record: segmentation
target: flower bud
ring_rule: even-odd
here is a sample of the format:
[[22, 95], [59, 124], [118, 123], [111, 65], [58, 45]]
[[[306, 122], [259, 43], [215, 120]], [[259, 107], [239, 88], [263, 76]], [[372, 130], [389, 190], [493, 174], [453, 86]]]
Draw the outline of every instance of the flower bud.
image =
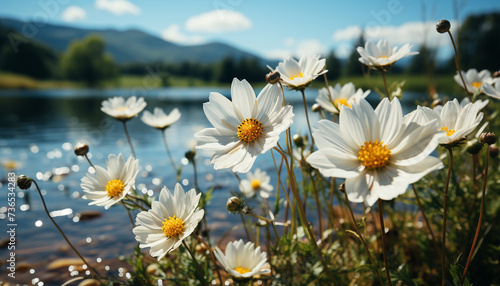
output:
[[32, 183], [32, 179], [24, 175], [19, 175], [17, 179], [17, 184], [20, 189], [25, 190], [30, 188]]
[[490, 145], [489, 147], [490, 151], [490, 157], [494, 158], [498, 157], [499, 153], [499, 150], [498, 146], [494, 145]]
[[489, 145], [496, 143], [497, 139], [496, 135], [493, 133], [491, 132], [481, 133], [479, 140], [480, 142], [485, 143]]
[[84, 156], [88, 153], [89, 149], [89, 146], [87, 144], [83, 143], [77, 143], [74, 149], [74, 153], [79, 156]]
[[433, 108], [437, 106], [437, 105], [441, 105], [442, 104], [442, 100], [440, 99], [434, 99], [436, 100], [432, 100], [434, 101], [432, 102], [430, 107]]
[[341, 183], [340, 187], [339, 185], [339, 189], [343, 194], [345, 191], [345, 183]]
[[304, 138], [299, 134], [295, 134], [293, 137], [293, 141], [298, 148], [303, 148], [304, 146]]
[[451, 26], [450, 22], [447, 20], [440, 20], [436, 25], [436, 30], [440, 33], [445, 33], [449, 31]]
[[477, 154], [481, 151], [483, 144], [481, 143], [475, 139], [473, 139], [467, 143], [467, 152], [473, 155]]
[[279, 72], [277, 71], [273, 71], [269, 73], [265, 76], [266, 83], [267, 81], [270, 84], [275, 84], [279, 82], [281, 78], [281, 76]]
[[316, 103], [314, 105], [313, 103], [312, 110], [314, 112], [319, 112], [322, 108], [320, 104]]
[[244, 203], [237, 197], [235, 197], [233, 196], [227, 200], [226, 206], [227, 210], [231, 213], [235, 213], [241, 211], [241, 210], [243, 207]]
[[187, 151], [185, 154], [185, 158], [187, 158], [189, 162], [193, 162], [194, 160], [194, 156], [195, 158], [196, 152], [193, 150], [189, 150], [191, 151]]
[[500, 77], [500, 71], [495, 71], [492, 76], [493, 78], [497, 78]]

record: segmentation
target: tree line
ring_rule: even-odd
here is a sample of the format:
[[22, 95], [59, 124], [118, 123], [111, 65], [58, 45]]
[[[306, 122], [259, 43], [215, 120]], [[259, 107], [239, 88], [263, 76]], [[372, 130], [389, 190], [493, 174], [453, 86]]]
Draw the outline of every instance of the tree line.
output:
[[[39, 79], [65, 79], [81, 82], [88, 86], [99, 86], [105, 82], [117, 79], [121, 75], [125, 74], [142, 76], [147, 74], [147, 67], [152, 65], [164, 73], [163, 85], [169, 85], [169, 76], [184, 77], [203, 80], [205, 82], [230, 83], [234, 77], [245, 78], [252, 82], [264, 82], [264, 75], [269, 71], [264, 62], [257, 58], [239, 58], [227, 57], [217, 62], [210, 63], [188, 62], [175, 63], [167, 62], [117, 64], [105, 50], [105, 40], [98, 35], [91, 35], [83, 39], [74, 40], [64, 53], [57, 53], [45, 45], [36, 41], [25, 39], [22, 35], [0, 25], [0, 70], [25, 75]], [[474, 68], [479, 69], [498, 70], [500, 66], [500, 59], [497, 55], [500, 45], [500, 12], [469, 16], [463, 24], [458, 34], [459, 58], [462, 69]], [[448, 61], [439, 63], [436, 59], [437, 49], [424, 45], [420, 49], [420, 55], [412, 58], [411, 62], [405, 67], [396, 66], [391, 69], [391, 73], [426, 74], [432, 76], [436, 74], [450, 74], [455, 73], [455, 64], [452, 56]], [[364, 74], [363, 68], [358, 60], [359, 55], [354, 48], [348, 59], [340, 60], [333, 51], [325, 55], [329, 81], [345, 76], [356, 76]], [[362, 35], [352, 47], [364, 46], [365, 40]], [[15, 49], [12, 45], [12, 41], [19, 43]]]

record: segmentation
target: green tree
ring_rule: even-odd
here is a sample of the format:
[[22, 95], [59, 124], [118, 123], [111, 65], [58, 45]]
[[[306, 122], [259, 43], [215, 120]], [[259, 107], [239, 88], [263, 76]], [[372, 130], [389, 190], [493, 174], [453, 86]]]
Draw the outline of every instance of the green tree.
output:
[[55, 75], [58, 62], [58, 57], [54, 51], [47, 47], [31, 39], [27, 39], [10, 29], [7, 29], [0, 26], [0, 69], [6, 71], [22, 74], [41, 79], [51, 78]]
[[406, 70], [409, 74], [426, 74], [433, 75], [436, 67], [435, 56], [436, 50], [423, 45], [420, 49], [418, 55], [411, 57], [411, 61]]
[[479, 70], [486, 69], [491, 71], [500, 69], [500, 58], [498, 55], [498, 51], [500, 51], [500, 13], [496, 12], [495, 13], [472, 15], [467, 18], [463, 24], [459, 32], [458, 44], [459, 54], [459, 60], [461, 64], [461, 68], [465, 70], [471, 68], [475, 68]]
[[353, 49], [344, 66], [343, 73], [346, 76], [358, 75], [362, 75], [363, 73], [362, 69], [362, 65], [359, 61], [360, 56], [356, 49], [356, 48], [360, 46], [364, 47], [365, 43], [365, 40], [363, 34], [361, 34], [354, 46]]
[[61, 61], [61, 66], [63, 74], [65, 77], [71, 80], [84, 81], [87, 86], [95, 86], [101, 84], [103, 81], [116, 78], [117, 74], [117, 69], [111, 56], [105, 53], [105, 42], [99, 35], [90, 35], [84, 39], [73, 41], [68, 49], [63, 55]]
[[236, 64], [233, 58], [234, 57], [228, 57], [224, 58], [217, 66], [214, 74], [215, 80], [216, 82], [225, 83], [231, 83], [236, 73]]
[[326, 60], [326, 69], [328, 70], [327, 74], [327, 78], [330, 80], [334, 80], [339, 78], [340, 76], [341, 68], [341, 64], [339, 60], [336, 56], [333, 50], [327, 55]]

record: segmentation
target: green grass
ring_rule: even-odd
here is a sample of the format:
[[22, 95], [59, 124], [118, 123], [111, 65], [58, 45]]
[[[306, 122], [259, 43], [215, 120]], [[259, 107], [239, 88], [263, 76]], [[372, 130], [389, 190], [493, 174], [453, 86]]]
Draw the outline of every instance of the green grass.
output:
[[[401, 74], [395, 75], [388, 73], [386, 77], [389, 86], [394, 82], [401, 82], [407, 80], [403, 90], [429, 93], [429, 91], [434, 90], [439, 93], [454, 95], [464, 93], [461, 89], [455, 82], [452, 75], [440, 75], [436, 76], [431, 79], [425, 75], [405, 75]], [[38, 89], [61, 88], [78, 88], [85, 87], [83, 83], [73, 81], [52, 79], [50, 80], [40, 80], [18, 74], [4, 72], [0, 72], [0, 88], [7, 89]], [[151, 76], [125, 75], [121, 75], [118, 79], [104, 83], [103, 87], [108, 88], [139, 88], [137, 87], [152, 89], [162, 87], [162, 80]], [[344, 84], [348, 82], [353, 82], [357, 88], [385, 91], [381, 75], [373, 71], [368, 77], [360, 76], [343, 77], [328, 83], [333, 86], [337, 83]], [[206, 81], [196, 78], [169, 76], [168, 81], [168, 87], [209, 87], [214, 86], [221, 87], [229, 87], [229, 84]], [[314, 82], [313, 87], [320, 88], [324, 86], [322, 78], [319, 78]], [[254, 87], [260, 87], [265, 85], [265, 81], [260, 83], [252, 83]]]

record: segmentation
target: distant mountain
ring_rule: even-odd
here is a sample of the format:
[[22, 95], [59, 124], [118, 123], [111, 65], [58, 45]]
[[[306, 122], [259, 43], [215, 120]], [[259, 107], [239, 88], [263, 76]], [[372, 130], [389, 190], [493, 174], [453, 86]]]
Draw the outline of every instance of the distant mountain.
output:
[[[39, 27], [35, 25], [38, 29], [33, 38], [58, 52], [65, 52], [72, 40], [81, 39], [91, 34], [98, 34], [102, 36], [106, 43], [106, 49], [118, 63], [125, 63], [140, 62], [145, 63], [158, 61], [167, 62], [172, 62], [195, 61], [205, 63], [216, 62], [228, 56], [231, 56], [236, 59], [247, 58], [256, 58], [263, 63], [269, 62], [253, 54], [238, 49], [223, 43], [211, 43], [200, 45], [188, 46], [184, 46], [169, 42], [162, 39], [139, 30], [134, 29], [123, 31], [111, 29], [83, 29], [66, 26], [47, 24]], [[27, 23], [19, 20], [0, 18], [0, 25], [10, 28], [19, 32], [26, 31]]]

